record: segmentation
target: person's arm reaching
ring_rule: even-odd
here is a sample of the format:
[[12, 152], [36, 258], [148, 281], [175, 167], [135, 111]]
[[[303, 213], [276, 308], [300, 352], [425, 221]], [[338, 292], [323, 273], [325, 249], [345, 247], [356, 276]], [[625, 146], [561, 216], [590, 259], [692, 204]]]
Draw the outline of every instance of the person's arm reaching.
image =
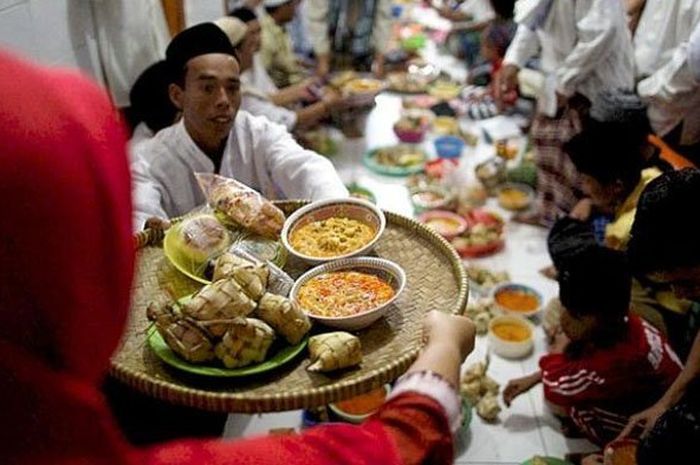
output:
[[625, 428], [620, 435], [618, 439], [623, 438], [631, 434], [633, 430], [637, 427], [643, 428], [643, 435], [647, 435], [662, 414], [681, 400], [691, 382], [700, 379], [700, 331], [696, 336], [686, 363], [680, 374], [659, 401], [649, 408], [632, 416]]
[[152, 465], [190, 465], [194, 463], [268, 465], [283, 463], [287, 465], [306, 464], [348, 464], [419, 465], [424, 463], [447, 465], [453, 462], [453, 437], [450, 425], [459, 419], [459, 398], [455, 387], [459, 380], [459, 367], [473, 348], [475, 331], [473, 323], [466, 318], [433, 311], [425, 320], [424, 334], [427, 338], [426, 346], [405, 376], [398, 381], [393, 394], [377, 413], [361, 425], [323, 425], [298, 435], [264, 437], [231, 443], [187, 441], [169, 444], [142, 452], [143, 462]]

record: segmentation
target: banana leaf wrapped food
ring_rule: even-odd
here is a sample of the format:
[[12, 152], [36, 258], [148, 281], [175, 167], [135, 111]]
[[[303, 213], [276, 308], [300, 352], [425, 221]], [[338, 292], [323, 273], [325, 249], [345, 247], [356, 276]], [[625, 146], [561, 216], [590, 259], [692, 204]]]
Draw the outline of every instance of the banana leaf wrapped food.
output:
[[171, 349], [182, 358], [190, 362], [197, 363], [206, 362], [215, 359], [214, 346], [206, 332], [193, 321], [179, 313], [172, 305], [159, 305], [151, 302], [147, 310], [148, 319], [153, 321], [157, 330]]
[[269, 293], [265, 293], [260, 300], [255, 315], [271, 326], [274, 330], [285, 338], [291, 345], [297, 345], [311, 328], [311, 322], [305, 313], [301, 310], [297, 304], [285, 297]]
[[205, 328], [212, 336], [220, 337], [227, 331], [232, 319], [247, 316], [256, 308], [256, 302], [249, 297], [235, 280], [231, 278], [219, 280], [205, 286], [186, 303], [182, 307], [183, 314], [192, 318]]
[[267, 289], [269, 276], [269, 269], [266, 264], [262, 263], [257, 264], [231, 253], [224, 253], [215, 261], [213, 279], [215, 281], [228, 278], [234, 279], [242, 288], [248, 297], [255, 301], [259, 301]]
[[253, 363], [258, 363], [264, 360], [271, 345], [275, 338], [274, 330], [264, 322], [260, 320], [252, 318], [236, 318], [232, 323], [220, 342], [215, 346], [215, 354], [223, 363], [228, 368], [244, 367]]
[[349, 367], [360, 364], [362, 360], [362, 350], [359, 338], [346, 332], [332, 332], [319, 335], [309, 338], [309, 351], [312, 363], [306, 370], [314, 372], [326, 372]]
[[276, 238], [280, 235], [285, 219], [284, 213], [261, 195], [243, 184], [233, 179], [210, 173], [196, 173], [195, 175], [211, 207], [226, 216], [226, 218], [237, 225], [262, 236]]

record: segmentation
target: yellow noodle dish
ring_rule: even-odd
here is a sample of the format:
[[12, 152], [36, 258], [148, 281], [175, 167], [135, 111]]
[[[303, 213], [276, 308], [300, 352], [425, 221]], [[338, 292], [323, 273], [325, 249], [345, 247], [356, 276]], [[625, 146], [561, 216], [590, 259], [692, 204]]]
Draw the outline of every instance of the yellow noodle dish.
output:
[[319, 258], [342, 256], [357, 250], [369, 243], [374, 238], [376, 231], [369, 225], [358, 220], [342, 217], [333, 217], [326, 219], [309, 223], [294, 230], [290, 236], [290, 245], [299, 253], [310, 257]]
[[372, 274], [353, 271], [340, 271], [321, 274], [311, 279], [300, 287], [297, 297], [299, 303], [303, 310], [312, 315], [327, 317], [344, 317], [359, 314], [374, 309], [390, 300], [394, 296], [395, 292], [392, 286], [377, 276]]

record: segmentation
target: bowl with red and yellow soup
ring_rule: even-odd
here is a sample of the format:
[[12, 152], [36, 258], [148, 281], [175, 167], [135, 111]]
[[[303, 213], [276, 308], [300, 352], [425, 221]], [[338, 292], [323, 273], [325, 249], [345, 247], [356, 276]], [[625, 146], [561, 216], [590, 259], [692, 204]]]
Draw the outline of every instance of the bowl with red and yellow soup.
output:
[[406, 277], [404, 270], [397, 264], [385, 259], [370, 257], [360, 257], [334, 261], [314, 268], [302, 275], [295, 283], [290, 293], [290, 299], [298, 304], [301, 309], [312, 319], [327, 326], [344, 330], [358, 330], [367, 327], [386, 314], [405, 287]]
[[390, 389], [390, 385], [388, 384], [352, 398], [330, 404], [329, 407], [335, 416], [344, 421], [357, 424], [362, 422], [378, 410], [384, 403], [389, 395]]

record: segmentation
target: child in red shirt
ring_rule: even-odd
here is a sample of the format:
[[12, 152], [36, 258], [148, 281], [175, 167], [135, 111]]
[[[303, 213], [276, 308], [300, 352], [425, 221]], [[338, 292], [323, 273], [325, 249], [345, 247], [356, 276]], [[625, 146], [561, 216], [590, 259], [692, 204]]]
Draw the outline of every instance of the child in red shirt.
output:
[[650, 325], [628, 312], [630, 296], [631, 279], [624, 256], [620, 253], [592, 243], [564, 260], [560, 260], [560, 299], [564, 308], [561, 319], [561, 333], [556, 337], [549, 354], [539, 359], [540, 371], [525, 377], [510, 381], [503, 394], [506, 405], [541, 381], [544, 386], [544, 397], [557, 415], [568, 417], [576, 428], [591, 441], [602, 446], [617, 437], [627, 423], [629, 416], [653, 404], [680, 373], [682, 365], [660, 332]]

